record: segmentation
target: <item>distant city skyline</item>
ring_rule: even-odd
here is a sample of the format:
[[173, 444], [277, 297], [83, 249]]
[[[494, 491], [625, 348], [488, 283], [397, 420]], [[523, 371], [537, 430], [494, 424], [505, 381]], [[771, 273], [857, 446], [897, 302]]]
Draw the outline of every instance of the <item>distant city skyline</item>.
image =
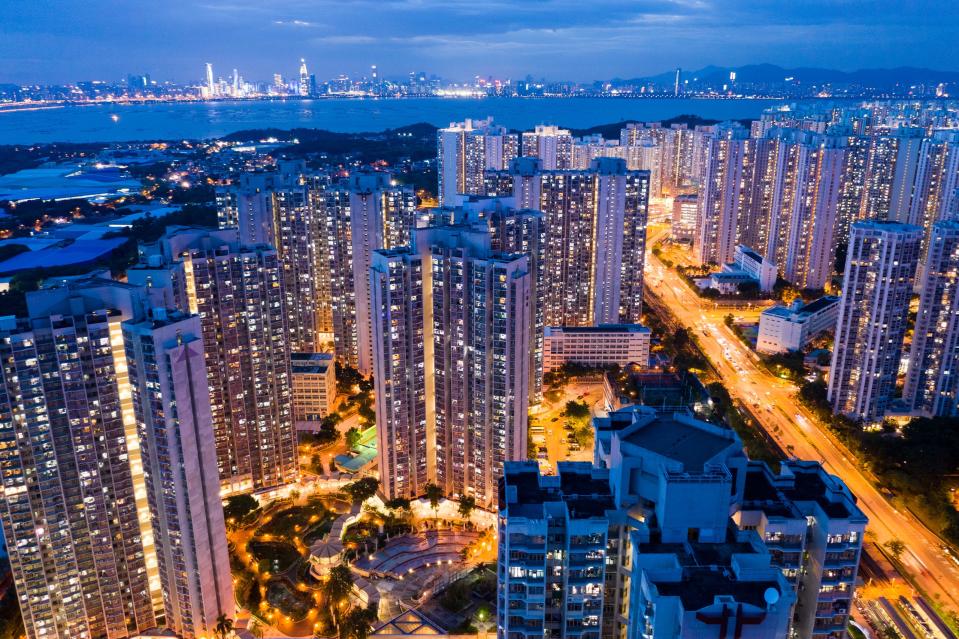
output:
[[947, 3], [875, 1], [870, 7], [833, 0], [819, 0], [801, 5], [721, 0], [676, 0], [664, 2], [601, 0], [585, 11], [581, 4], [563, 0], [516, 4], [500, 1], [443, 3], [432, 0], [359, 1], [350, 3], [289, 1], [209, 0], [201, 3], [145, 1], [135, 15], [117, 0], [99, 0], [81, 5], [75, 0], [52, 0], [21, 5], [5, 22], [4, 37], [0, 39], [0, 58], [5, 64], [0, 83], [60, 83], [86, 79], [115, 79], [130, 73], [148, 73], [159, 79], [181, 82], [200, 81], [207, 61], [225, 78], [237, 67], [246, 78], [267, 79], [277, 72], [294, 79], [302, 57], [317, 76], [365, 73], [375, 63], [387, 79], [422, 70], [459, 80], [488, 76], [519, 78], [527, 76], [579, 81], [656, 74], [678, 66], [695, 70], [710, 64], [739, 65], [767, 62], [788, 67], [818, 66], [846, 70], [907, 65], [944, 70], [954, 68], [951, 36], [959, 22], [959, 7]]

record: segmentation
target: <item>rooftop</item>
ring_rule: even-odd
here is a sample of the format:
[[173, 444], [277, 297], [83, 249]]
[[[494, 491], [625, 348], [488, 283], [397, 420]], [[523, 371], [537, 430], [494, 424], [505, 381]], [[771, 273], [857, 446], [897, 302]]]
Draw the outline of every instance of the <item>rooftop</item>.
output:
[[588, 463], [559, 463], [556, 476], [541, 476], [535, 462], [508, 463], [500, 483], [499, 507], [508, 509], [511, 516], [527, 517], [531, 519], [541, 519], [545, 517], [544, 504], [564, 503], [572, 519], [584, 519], [601, 517], [614, 508], [608, 476]]
[[0, 264], [0, 273], [12, 273], [39, 268], [48, 268], [71, 265], [91, 263], [108, 254], [126, 242], [128, 238], [111, 238], [113, 239], [78, 240], [67, 246], [58, 246], [21, 253], [5, 261]]
[[767, 604], [765, 598], [766, 591], [771, 588], [779, 592], [778, 584], [774, 580], [754, 581], [743, 581], [738, 579], [727, 570], [721, 570], [705, 567], [689, 567], [683, 569], [683, 579], [678, 582], [654, 582], [660, 595], [679, 597], [685, 610], [693, 611], [701, 609], [713, 604], [716, 596], [730, 596], [738, 603], [744, 603], [766, 610]]
[[327, 372], [333, 364], [333, 353], [291, 353], [291, 370], [293, 374], [323, 374]]
[[744, 510], [761, 510], [769, 516], [776, 516], [796, 518], [806, 516], [799, 504], [803, 502], [814, 503], [831, 519], [857, 519], [866, 517], [856, 505], [854, 498], [842, 482], [825, 471], [817, 462], [786, 462], [780, 475], [773, 475], [771, 470], [763, 464], [751, 462], [747, 470], [744, 493]]
[[601, 324], [596, 326], [572, 326], [546, 327], [547, 334], [557, 333], [558, 334], [579, 334], [583, 333], [590, 334], [613, 333], [650, 333], [650, 328], [639, 324]]
[[726, 541], [719, 543], [688, 542], [684, 543], [641, 543], [640, 555], [673, 554], [682, 570], [682, 577], [679, 581], [651, 579], [661, 596], [678, 596], [686, 610], [698, 610], [713, 604], [715, 596], [732, 596], [737, 602], [750, 604], [765, 609], [766, 603], [764, 596], [767, 589], [774, 588], [778, 593], [780, 589], [775, 579], [748, 580], [735, 576], [733, 556], [754, 555], [764, 555], [764, 551], [749, 540], [758, 541], [758, 537], [753, 533], [740, 531], [731, 523], [727, 529]]
[[734, 441], [690, 424], [664, 415], [658, 415], [656, 418], [632, 433], [625, 436], [624, 441], [651, 451], [665, 457], [682, 463], [687, 470], [700, 469], [707, 462], [732, 445]]

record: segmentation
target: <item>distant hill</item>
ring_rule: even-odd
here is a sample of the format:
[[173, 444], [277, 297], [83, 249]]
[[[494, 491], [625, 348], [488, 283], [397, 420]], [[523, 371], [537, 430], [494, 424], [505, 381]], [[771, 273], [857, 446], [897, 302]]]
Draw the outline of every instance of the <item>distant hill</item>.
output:
[[[683, 70], [682, 75], [684, 80], [698, 79], [713, 84], [727, 83], [731, 71], [736, 72], [736, 82], [748, 84], [771, 84], [782, 83], [787, 77], [805, 85], [860, 85], [865, 87], [882, 88], [920, 84], [959, 83], [959, 71], [945, 71], [914, 67], [862, 69], [848, 72], [831, 69], [811, 67], [786, 68], [771, 64], [756, 64], [736, 67], [709, 66], [696, 70]], [[653, 82], [659, 84], [669, 84], [675, 80], [675, 70], [650, 76], [621, 81], [625, 83]]]
[[[638, 120], [628, 120], [614, 123], [599, 125], [583, 129], [571, 129], [571, 135], [578, 137], [597, 134], [601, 135], [607, 139], [619, 139], [620, 132], [628, 124], [641, 122]], [[705, 119], [695, 115], [683, 114], [669, 119], [660, 121], [661, 125], [667, 128], [673, 124], [685, 124], [689, 127], [692, 128], [698, 125], [712, 125], [718, 123], [719, 120]]]

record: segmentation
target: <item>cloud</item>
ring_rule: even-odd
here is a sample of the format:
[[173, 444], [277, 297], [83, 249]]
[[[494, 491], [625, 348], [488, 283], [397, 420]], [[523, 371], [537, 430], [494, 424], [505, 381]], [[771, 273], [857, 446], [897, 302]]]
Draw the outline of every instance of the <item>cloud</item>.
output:
[[296, 19], [292, 20], [274, 20], [272, 24], [279, 26], [285, 26], [305, 28], [315, 28], [323, 26], [317, 23], [309, 21]]

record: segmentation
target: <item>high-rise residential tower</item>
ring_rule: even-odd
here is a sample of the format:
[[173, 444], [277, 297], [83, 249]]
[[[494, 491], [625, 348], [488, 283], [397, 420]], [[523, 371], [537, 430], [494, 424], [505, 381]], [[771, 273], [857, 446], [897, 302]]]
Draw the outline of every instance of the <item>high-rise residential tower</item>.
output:
[[153, 526], [156, 554], [165, 607], [165, 625], [185, 639], [195, 639], [212, 635], [220, 614], [233, 619], [236, 611], [223, 511], [220, 499], [215, 445], [200, 317], [154, 310], [148, 319], [124, 322], [123, 335], [128, 360], [134, 410], [138, 426], [146, 488]]
[[704, 155], [705, 159], [704, 172], [698, 195], [699, 217], [699, 233], [694, 239], [694, 252], [702, 264], [723, 264], [731, 261], [737, 242], [740, 212], [745, 208], [743, 200], [748, 193], [751, 180], [748, 170], [743, 170], [750, 165], [746, 160], [752, 140], [748, 136], [748, 130], [741, 126], [724, 124], [716, 127], [714, 132], [706, 137]]
[[171, 230], [154, 245], [142, 247], [143, 260], [127, 272], [130, 283], [165, 288], [176, 309], [200, 315], [206, 358], [219, 473], [224, 494], [283, 486], [297, 479], [296, 437], [291, 405], [290, 354], [285, 327], [286, 317], [282, 266], [276, 251], [269, 245], [241, 246], [230, 232], [180, 228]]
[[328, 314], [324, 258], [320, 208], [326, 181], [323, 177], [309, 175], [304, 162], [280, 160], [275, 171], [243, 173], [235, 185], [219, 189], [217, 198], [220, 228], [236, 228], [241, 245], [269, 244], [275, 248], [282, 262], [287, 332], [291, 352], [312, 352], [318, 349], [329, 331], [328, 318], [324, 319], [324, 308]]
[[162, 604], [135, 420], [120, 323], [143, 313], [143, 300], [135, 287], [107, 280], [85, 279], [28, 295], [29, 317], [19, 321], [9, 316], [0, 320], [0, 458], [4, 478], [0, 514], [14, 582], [27, 636], [31, 639], [121, 639], [153, 627]]
[[422, 477], [436, 483], [448, 494], [472, 495], [485, 508], [496, 503], [496, 483], [506, 461], [525, 458], [530, 373], [531, 279], [527, 255], [493, 252], [487, 223], [440, 223], [415, 230], [413, 248], [377, 251], [371, 273], [378, 436], [406, 454], [383, 453], [381, 475], [394, 478], [384, 487], [390, 497], [415, 495], [422, 487]]
[[934, 224], [928, 242], [920, 291], [920, 302], [913, 336], [907, 376], [903, 395], [910, 408], [926, 416], [956, 416], [959, 412], [959, 342], [959, 221], [943, 220]]
[[483, 194], [485, 170], [504, 170], [519, 153], [519, 139], [517, 135], [508, 133], [505, 127], [494, 125], [491, 117], [484, 120], [466, 120], [437, 131], [438, 155], [438, 194], [440, 203], [454, 203], [458, 194]]
[[873, 424], [882, 419], [892, 395], [899, 366], [914, 278], [918, 262], [922, 232], [919, 227], [888, 221], [863, 221], [852, 224], [828, 388], [828, 398], [835, 412], [868, 424]]
[[347, 182], [328, 189], [325, 194], [321, 224], [325, 230], [324, 238], [331, 305], [331, 320], [337, 357], [360, 370], [365, 376], [373, 371], [371, 342], [369, 272], [373, 251], [383, 248], [388, 249], [408, 245], [416, 222], [416, 197], [412, 188], [393, 184], [389, 172], [362, 171], [352, 175]]
[[570, 131], [551, 125], [537, 125], [532, 132], [523, 132], [522, 137], [522, 155], [526, 157], [538, 157], [542, 162], [543, 168], [547, 170], [563, 170], [575, 168], [573, 162], [573, 139]]
[[604, 323], [638, 323], [642, 312], [643, 271], [649, 191], [649, 173], [645, 171], [628, 171], [624, 159], [603, 157], [594, 159], [588, 171], [545, 171], [538, 160], [519, 158], [505, 174], [489, 173], [486, 186], [505, 194], [512, 178], [512, 193], [517, 207], [536, 209], [542, 213], [546, 244], [543, 254], [543, 289], [544, 323], [548, 326], [586, 326]]

